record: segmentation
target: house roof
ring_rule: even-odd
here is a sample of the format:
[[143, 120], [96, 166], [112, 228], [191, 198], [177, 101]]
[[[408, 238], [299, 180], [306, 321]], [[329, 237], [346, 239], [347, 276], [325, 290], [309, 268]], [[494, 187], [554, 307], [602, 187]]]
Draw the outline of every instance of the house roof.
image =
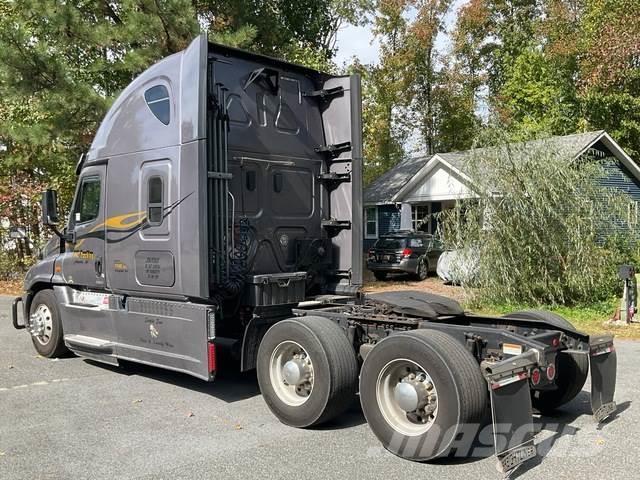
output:
[[393, 203], [393, 198], [400, 189], [423, 168], [429, 157], [425, 156], [416, 156], [405, 159], [373, 181], [365, 190], [364, 195], [364, 204], [372, 204]]
[[[364, 193], [364, 203], [370, 205], [377, 204], [394, 203], [399, 201], [403, 194], [415, 188], [426, 175], [438, 163], [443, 165], [457, 174], [464, 179], [470, 181], [466, 172], [468, 163], [473, 157], [492, 150], [492, 146], [464, 151], [441, 153], [430, 156], [420, 155], [408, 158], [400, 163], [372, 182], [366, 189]], [[604, 130], [561, 136], [555, 136], [514, 145], [534, 148], [540, 146], [550, 148], [567, 157], [576, 158], [584, 153], [600, 140], [609, 151], [627, 166], [636, 177], [640, 180], [640, 168]]]

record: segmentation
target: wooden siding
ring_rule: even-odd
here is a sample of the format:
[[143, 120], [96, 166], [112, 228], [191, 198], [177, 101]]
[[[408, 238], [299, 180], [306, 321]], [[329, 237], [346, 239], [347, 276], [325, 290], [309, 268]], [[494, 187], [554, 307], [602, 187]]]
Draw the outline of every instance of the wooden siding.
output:
[[633, 201], [640, 202], [640, 183], [620, 161], [614, 158], [607, 158], [603, 163], [605, 174], [601, 181], [602, 185], [607, 187], [614, 188], [629, 195]]

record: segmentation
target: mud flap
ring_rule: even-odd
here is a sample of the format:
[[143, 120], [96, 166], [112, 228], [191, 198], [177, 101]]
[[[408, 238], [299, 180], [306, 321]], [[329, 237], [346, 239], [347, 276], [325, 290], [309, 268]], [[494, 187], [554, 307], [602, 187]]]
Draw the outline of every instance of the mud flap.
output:
[[613, 336], [609, 335], [595, 337], [590, 339], [590, 351], [589, 355], [591, 378], [591, 402], [592, 410], [595, 420], [599, 423], [603, 421], [610, 416], [616, 411], [616, 404], [613, 400], [616, 383], [617, 361], [616, 352], [613, 343]]
[[499, 471], [507, 475], [527, 460], [534, 458], [537, 453], [533, 443], [534, 431], [532, 413], [531, 395], [529, 385], [529, 370], [537, 361], [537, 353], [534, 349], [523, 354], [498, 363], [490, 364], [483, 364], [483, 372], [489, 388], [493, 426], [495, 451], [498, 460], [497, 467]]

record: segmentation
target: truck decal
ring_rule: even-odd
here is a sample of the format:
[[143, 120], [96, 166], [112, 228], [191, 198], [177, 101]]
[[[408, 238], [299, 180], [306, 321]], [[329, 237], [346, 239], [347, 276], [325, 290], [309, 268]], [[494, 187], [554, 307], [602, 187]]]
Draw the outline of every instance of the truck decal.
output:
[[[107, 243], [117, 243], [122, 241], [144, 228], [148, 228], [146, 211], [139, 211], [113, 216], [108, 218], [103, 222], [96, 225], [87, 233], [77, 237], [77, 243], [75, 244], [74, 251], [79, 251], [84, 241], [88, 238], [92, 238], [105, 239], [105, 232]], [[192, 192], [164, 208], [163, 219], [167, 218], [180, 204], [195, 192]], [[109, 233], [124, 233], [128, 235], [116, 239], [107, 237]]]

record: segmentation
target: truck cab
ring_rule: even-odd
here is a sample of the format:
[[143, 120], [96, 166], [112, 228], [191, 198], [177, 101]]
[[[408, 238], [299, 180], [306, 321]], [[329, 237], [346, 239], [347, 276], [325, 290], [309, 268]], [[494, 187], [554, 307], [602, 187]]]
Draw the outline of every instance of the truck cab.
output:
[[[28, 330], [39, 355], [56, 358], [69, 350], [81, 356], [114, 365], [124, 360], [165, 368], [213, 382], [219, 367], [219, 353], [224, 350], [237, 359], [243, 371], [254, 369], [266, 404], [281, 421], [295, 427], [311, 427], [335, 418], [351, 405], [358, 392], [367, 422], [386, 448], [404, 458], [423, 461], [454, 454], [459, 437], [490, 414], [495, 428], [510, 427], [495, 446], [501, 470], [509, 471], [537, 454], [533, 441], [532, 406], [549, 412], [578, 395], [592, 368], [592, 409], [598, 423], [614, 414], [616, 355], [611, 336], [588, 337], [561, 318], [545, 312], [516, 312], [501, 318], [469, 314], [456, 301], [421, 291], [362, 293], [362, 122], [359, 76], [335, 76], [279, 60], [211, 43], [202, 35], [185, 50], [153, 64], [122, 91], [106, 115], [87, 154], [78, 163], [76, 192], [65, 228], [60, 225], [55, 191], [48, 190], [42, 197], [43, 222], [56, 234], [25, 278], [24, 295], [14, 300], [11, 314], [14, 327]], [[18, 304], [23, 303], [23, 323], [19, 323]]]

